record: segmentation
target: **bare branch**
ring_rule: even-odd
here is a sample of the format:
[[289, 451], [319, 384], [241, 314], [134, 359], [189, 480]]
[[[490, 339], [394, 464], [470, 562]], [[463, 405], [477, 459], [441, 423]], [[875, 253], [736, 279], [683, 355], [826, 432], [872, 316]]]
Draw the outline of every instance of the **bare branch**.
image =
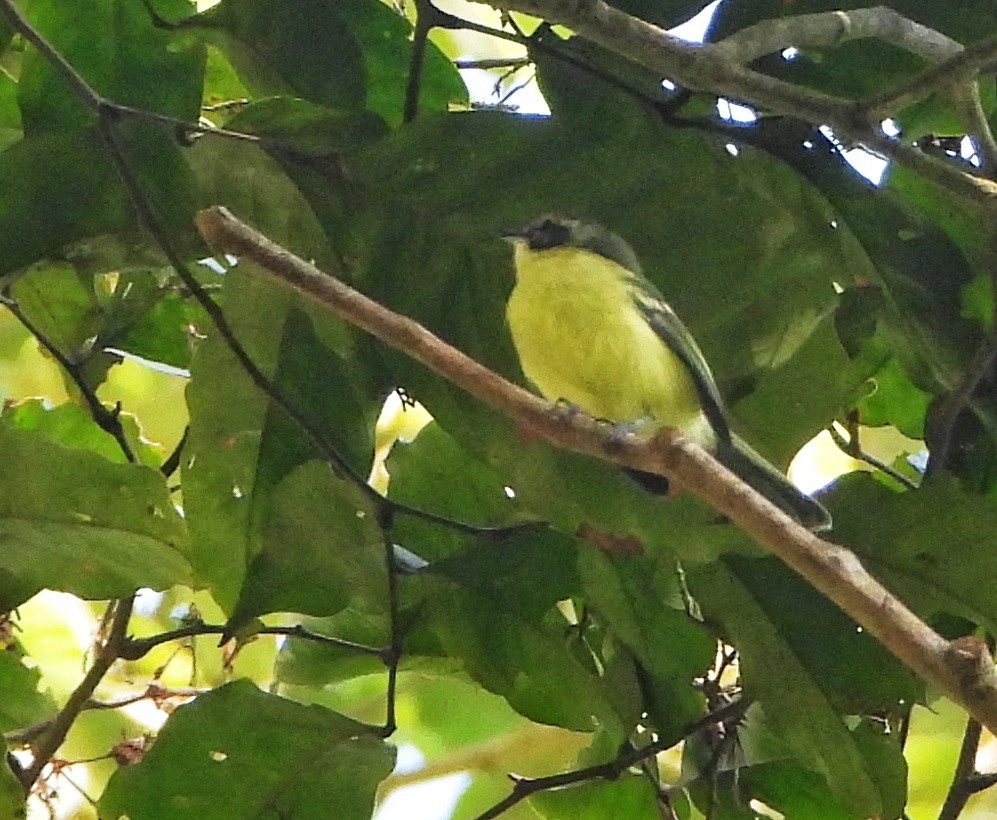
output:
[[[990, 206], [997, 197], [997, 184], [883, 135], [877, 126], [882, 116], [869, 116], [875, 106], [872, 102], [860, 103], [791, 84], [749, 69], [730, 59], [719, 57], [707, 47], [691, 45], [676, 38], [660, 28], [609, 6], [601, 0], [490, 0], [491, 4], [503, 9], [520, 11], [566, 26], [587, 39], [689, 89], [734, 98], [762, 109], [792, 116], [814, 124], [831, 126], [839, 139], [860, 144], [876, 153], [910, 167], [930, 180], [979, 205]], [[942, 64], [957, 71], [955, 77], [945, 74], [944, 88], [961, 77], [971, 77], [991, 60], [990, 52], [976, 45]], [[990, 43], [990, 51], [997, 49], [997, 45]], [[934, 75], [925, 74], [927, 83]], [[965, 57], [972, 50], [972, 58]]]
[[123, 598], [111, 604], [114, 609], [108, 632], [89, 670], [81, 682], [71, 694], [64, 707], [53, 720], [51, 726], [44, 732], [34, 749], [32, 763], [22, 774], [22, 785], [29, 790], [62, 744], [76, 719], [90, 701], [95, 690], [112, 665], [120, 656], [120, 651], [126, 639], [126, 633], [133, 606], [133, 598]]
[[865, 109], [871, 118], [880, 118], [936, 91], [945, 90], [957, 84], [970, 81], [984, 71], [992, 70], [997, 63], [997, 38], [991, 38], [971, 45], [960, 52], [919, 75], [865, 101]]
[[791, 47], [833, 47], [849, 41], [873, 38], [896, 45], [933, 63], [949, 58], [964, 49], [960, 43], [930, 28], [914, 22], [885, 6], [818, 13], [766, 20], [740, 30], [717, 42], [704, 45], [704, 49], [726, 59], [745, 64], [759, 57]]

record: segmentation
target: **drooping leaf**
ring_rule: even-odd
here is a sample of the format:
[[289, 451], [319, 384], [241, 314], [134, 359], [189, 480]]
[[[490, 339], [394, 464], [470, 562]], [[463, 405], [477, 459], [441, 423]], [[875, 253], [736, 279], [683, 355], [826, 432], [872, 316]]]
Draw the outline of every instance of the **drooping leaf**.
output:
[[177, 709], [144, 759], [136, 765], [117, 770], [99, 803], [102, 815], [159, 818], [250, 818], [270, 815], [295, 818], [364, 817], [371, 815], [377, 784], [389, 774], [394, 764], [394, 751], [368, 727], [317, 706], [305, 706], [262, 692], [248, 681], [237, 681], [208, 693]]
[[[191, 422], [183, 475], [186, 516], [196, 537], [192, 559], [200, 578], [210, 585], [218, 602], [231, 613], [253, 560], [264, 549], [265, 512], [270, 510], [277, 487], [294, 468], [319, 456], [309, 438], [257, 388], [222, 340], [213, 335], [198, 348], [187, 393]], [[285, 395], [337, 448], [358, 477], [366, 474], [372, 449], [371, 433], [378, 406], [366, 379], [354, 363], [329, 349], [324, 340], [348, 353], [352, 340], [341, 324], [318, 314], [316, 326], [296, 307], [300, 302], [289, 290], [270, 284], [244, 263], [227, 275], [223, 298], [226, 315], [244, 349]], [[270, 293], [265, 313], [258, 309], [262, 293]]]
[[149, 468], [111, 462], [93, 453], [56, 444], [38, 431], [8, 429], [0, 432], [0, 459], [7, 466], [0, 476], [0, 535], [5, 547], [0, 553], [0, 599], [5, 610], [14, 608], [42, 588], [65, 590], [81, 597], [99, 599], [125, 596], [140, 587], [164, 588], [191, 581], [184, 524], [169, 498], [164, 476]]
[[317, 616], [334, 614], [350, 605], [386, 617], [388, 605], [384, 537], [371, 502], [350, 480], [335, 477], [327, 464], [313, 460], [295, 468], [273, 488], [267, 520], [259, 534], [260, 545], [250, 564], [229, 624], [238, 625], [253, 617], [273, 611], [292, 611]]

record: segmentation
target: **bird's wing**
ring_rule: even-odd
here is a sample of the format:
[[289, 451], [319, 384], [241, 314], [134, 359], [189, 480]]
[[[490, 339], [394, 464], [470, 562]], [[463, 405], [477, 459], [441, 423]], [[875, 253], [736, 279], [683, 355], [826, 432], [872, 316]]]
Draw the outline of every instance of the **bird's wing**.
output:
[[664, 300], [651, 283], [642, 276], [631, 274], [630, 286], [634, 302], [648, 323], [687, 367], [695, 385], [704, 414], [720, 442], [730, 442], [731, 434], [722, 399], [708, 364], [700, 349], [677, 315]]

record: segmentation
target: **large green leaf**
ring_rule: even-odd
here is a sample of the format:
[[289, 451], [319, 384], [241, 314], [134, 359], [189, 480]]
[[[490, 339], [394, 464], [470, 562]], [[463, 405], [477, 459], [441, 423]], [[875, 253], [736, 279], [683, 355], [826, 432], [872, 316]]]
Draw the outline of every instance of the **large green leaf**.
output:
[[215, 690], [176, 710], [143, 760], [136, 765], [117, 770], [100, 801], [100, 815], [201, 820], [273, 817], [295, 818], [366, 817], [372, 812], [377, 785], [393, 770], [395, 752], [364, 725], [317, 706], [305, 706], [262, 692], [248, 681], [238, 681]]
[[915, 492], [895, 493], [863, 473], [848, 477], [834, 493], [843, 515], [835, 520], [835, 538], [856, 552], [873, 572], [909, 605], [926, 618], [945, 613], [960, 615], [991, 628], [997, 628], [997, 596], [991, 584], [978, 582], [997, 569], [997, 510], [992, 499], [962, 490], [955, 479], [943, 475], [934, 477]]
[[[293, 611], [317, 616], [333, 614], [351, 605], [374, 615], [387, 613], [387, 583], [384, 537], [369, 498], [351, 481], [333, 476], [327, 464], [315, 461], [297, 466], [273, 488], [268, 515], [260, 533], [260, 549], [252, 558], [231, 621], [235, 626], [255, 616], [275, 611]], [[386, 643], [386, 632], [376, 644]]]
[[647, 708], [659, 737], [680, 740], [688, 725], [701, 715], [704, 707], [703, 697], [693, 686], [694, 679], [703, 676], [715, 659], [716, 639], [699, 623], [683, 612], [669, 607], [668, 597], [676, 597], [673, 567], [671, 577], [645, 557], [608, 555], [590, 546], [581, 552], [579, 563], [586, 593], [586, 604], [600, 613], [616, 636], [635, 656], [641, 667], [642, 683], [649, 702]]
[[[8, 403], [0, 413], [0, 427], [38, 431], [50, 439], [66, 446], [88, 450], [114, 462], [126, 462], [127, 458], [117, 441], [112, 435], [98, 426], [91, 415], [79, 405], [68, 403], [51, 408], [43, 399], [30, 399], [17, 403]], [[126, 437], [140, 463], [157, 468], [163, 459], [157, 447], [143, 439], [135, 417], [121, 412], [118, 417]]]
[[[213, 8], [186, 21], [186, 27], [198, 30], [207, 40], [221, 49], [255, 97], [297, 96], [335, 109], [369, 108], [395, 124], [401, 120], [411, 47], [407, 20], [376, 0], [346, 0], [332, 4], [315, 0], [226, 0]], [[467, 98], [455, 69], [429, 44], [420, 100], [431, 111], [444, 111], [447, 103]]]
[[[89, 84], [112, 101], [193, 121], [198, 117], [205, 55], [203, 46], [189, 39], [180, 41], [162, 28], [156, 26], [143, 4], [125, 0], [81, 0], [69, 6], [56, 0], [33, 0], [28, 6], [28, 19]], [[75, 130], [90, 125], [92, 118], [70, 87], [42, 55], [33, 49], [28, 49], [22, 66], [18, 94], [26, 135], [35, 136], [45, 132]]]
[[0, 430], [0, 460], [7, 466], [0, 476], [0, 599], [5, 610], [14, 608], [42, 588], [63, 590], [85, 598], [98, 599], [125, 596], [140, 587], [163, 588], [192, 581], [186, 557], [185, 526], [168, 495], [164, 476], [149, 468], [111, 462], [93, 453], [59, 445], [34, 430]]
[[[187, 393], [191, 421], [183, 475], [185, 510], [195, 539], [192, 558], [200, 578], [209, 585], [220, 604], [230, 612], [238, 598], [248, 569], [266, 545], [264, 532], [279, 484], [299, 465], [318, 456], [310, 440], [253, 383], [224, 342], [214, 334], [198, 348]], [[355, 364], [332, 351], [323, 340], [348, 352], [351, 338], [341, 324], [319, 315], [317, 327], [297, 307], [299, 300], [291, 291], [268, 282], [244, 263], [228, 274], [222, 298], [227, 318], [241, 344], [264, 374], [268, 374], [299, 413], [309, 418], [338, 449], [357, 475], [366, 475], [372, 449], [371, 436], [378, 403]], [[268, 596], [288, 596], [290, 588], [269, 590]], [[331, 490], [348, 492], [349, 503], [355, 503], [353, 494], [344, 484]], [[260, 298], [267, 300], [267, 311], [259, 311]]]

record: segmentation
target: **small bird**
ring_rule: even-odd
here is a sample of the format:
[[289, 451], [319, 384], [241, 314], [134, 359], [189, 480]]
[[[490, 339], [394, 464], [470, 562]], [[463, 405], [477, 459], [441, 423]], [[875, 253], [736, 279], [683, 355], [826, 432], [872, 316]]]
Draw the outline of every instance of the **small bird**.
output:
[[814, 532], [831, 528], [831, 517], [824, 507], [791, 484], [783, 474], [732, 432], [718, 387], [698, 344], [655, 287], [643, 276], [635, 252], [622, 238], [598, 225], [556, 215], [546, 215], [502, 236], [513, 244], [516, 282], [507, 304], [507, 320], [524, 374], [548, 400], [565, 402], [593, 416], [645, 433], [668, 427], [677, 429], [713, 454], [715, 458], [777, 506]]

